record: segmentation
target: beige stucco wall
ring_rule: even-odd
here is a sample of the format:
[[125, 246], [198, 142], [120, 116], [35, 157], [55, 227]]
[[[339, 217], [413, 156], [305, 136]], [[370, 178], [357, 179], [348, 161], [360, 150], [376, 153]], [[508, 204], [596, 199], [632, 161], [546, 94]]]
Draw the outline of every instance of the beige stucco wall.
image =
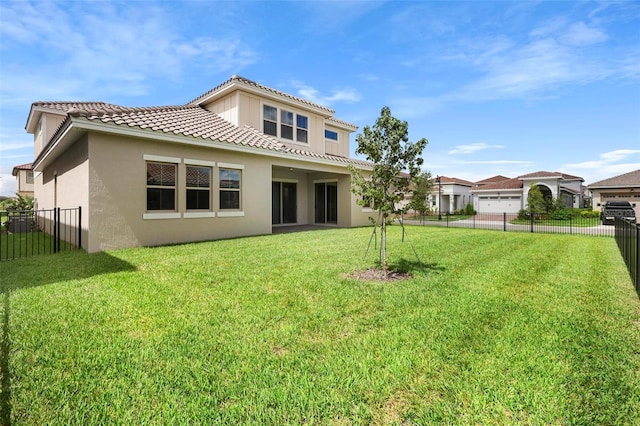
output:
[[[271, 163], [258, 156], [202, 147], [190, 146], [138, 139], [92, 134], [90, 138], [90, 217], [91, 229], [88, 252], [136, 246], [148, 246], [271, 233]], [[161, 219], [145, 219], [146, 207], [146, 162], [144, 155], [172, 157], [182, 160], [178, 167], [177, 200], [179, 218]], [[213, 170], [212, 207], [216, 217], [186, 218], [185, 160], [209, 161], [217, 163]], [[218, 166], [220, 162], [243, 165], [241, 202], [243, 215], [235, 217], [219, 217], [218, 174]]]
[[28, 183], [27, 178], [29, 171], [27, 170], [18, 170], [16, 178], [16, 192], [22, 195], [33, 195], [34, 191], [34, 183]]

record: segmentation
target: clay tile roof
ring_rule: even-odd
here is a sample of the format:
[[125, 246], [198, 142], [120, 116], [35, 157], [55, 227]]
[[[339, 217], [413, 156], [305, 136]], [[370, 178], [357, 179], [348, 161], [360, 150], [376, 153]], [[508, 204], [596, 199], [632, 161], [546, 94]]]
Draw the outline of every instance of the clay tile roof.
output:
[[580, 177], [566, 174], [558, 172], [540, 171], [528, 174], [522, 175], [517, 177], [517, 179], [526, 179], [545, 178], [552, 177], [557, 178], [561, 178], [565, 180], [584, 180]]
[[475, 189], [476, 191], [493, 190], [505, 190], [518, 189], [522, 189], [524, 183], [518, 178], [513, 179], [508, 179], [500, 181], [489, 183], [481, 186]]
[[76, 107], [67, 112], [71, 117], [81, 117], [90, 121], [97, 121], [118, 126], [134, 127], [150, 131], [185, 136], [212, 142], [216, 141], [245, 146], [270, 150], [290, 154], [340, 162], [346, 164], [351, 164], [365, 166], [372, 166], [369, 162], [327, 154], [314, 153], [305, 150], [289, 148], [271, 136], [264, 134], [249, 126], [238, 127], [220, 117], [216, 114], [197, 106], [173, 106], [138, 108], [129, 108], [110, 105], [100, 108], [95, 108], [96, 104], [92, 104], [92, 108], [81, 109]]
[[28, 171], [33, 169], [32, 163], [26, 163], [28, 164], [17, 165], [13, 167], [12, 174], [14, 176], [16, 176], [19, 170], [26, 170]]
[[70, 109], [94, 109], [117, 108], [119, 106], [103, 102], [81, 102], [83, 101], [75, 102], [72, 101], [68, 102], [40, 101], [32, 103], [32, 107], [38, 107], [50, 109], [59, 111], [63, 113], [67, 113]]
[[73, 110], [69, 115], [83, 116], [89, 120], [137, 128], [213, 141], [222, 141], [239, 145], [251, 146], [275, 150], [281, 150], [283, 145], [276, 140], [260, 133], [248, 131], [247, 128], [240, 128], [228, 122], [216, 114], [197, 106], [167, 106], [165, 107], [133, 108], [105, 109], [101, 111], [91, 110]]
[[589, 188], [598, 187], [610, 187], [633, 186], [640, 186], [640, 169], [626, 173], [610, 178], [594, 182], [588, 185]]
[[500, 181], [509, 180], [510, 178], [501, 175], [497, 175], [486, 179], [475, 182], [476, 185], [483, 185], [491, 183], [500, 182]]
[[302, 103], [314, 108], [326, 111], [327, 113], [334, 114], [334, 110], [307, 100], [297, 97], [263, 85], [243, 77], [233, 75], [230, 79], [224, 82], [189, 102], [188, 105], [199, 105], [204, 100], [214, 93], [219, 91], [235, 83], [248, 86], [266, 92], [294, 101]]
[[[452, 177], [440, 176], [440, 180], [441, 184], [458, 184], [462, 185], [473, 186], [472, 182], [461, 179], [454, 177]], [[434, 181], [435, 183], [435, 178]]]

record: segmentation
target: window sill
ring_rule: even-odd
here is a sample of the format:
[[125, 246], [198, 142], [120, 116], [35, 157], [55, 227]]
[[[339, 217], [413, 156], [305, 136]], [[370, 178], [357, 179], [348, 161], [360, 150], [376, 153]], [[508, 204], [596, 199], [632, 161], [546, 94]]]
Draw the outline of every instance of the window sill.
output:
[[213, 218], [216, 216], [215, 212], [187, 212], [182, 216], [185, 218]]
[[218, 212], [217, 216], [220, 217], [244, 217], [245, 215], [244, 211], [225, 211], [223, 212]]
[[143, 214], [143, 219], [178, 219], [181, 217], [180, 213], [174, 212], [170, 213], [147, 213]]

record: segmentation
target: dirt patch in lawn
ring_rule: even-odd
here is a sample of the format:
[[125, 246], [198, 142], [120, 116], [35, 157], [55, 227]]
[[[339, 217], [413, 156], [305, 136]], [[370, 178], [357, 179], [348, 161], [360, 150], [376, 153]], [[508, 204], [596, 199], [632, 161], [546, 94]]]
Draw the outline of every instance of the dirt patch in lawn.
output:
[[353, 279], [357, 281], [388, 282], [396, 282], [414, 277], [411, 273], [391, 270], [385, 270], [378, 268], [370, 268], [365, 270], [357, 270], [347, 274], [341, 274], [341, 277], [346, 278]]

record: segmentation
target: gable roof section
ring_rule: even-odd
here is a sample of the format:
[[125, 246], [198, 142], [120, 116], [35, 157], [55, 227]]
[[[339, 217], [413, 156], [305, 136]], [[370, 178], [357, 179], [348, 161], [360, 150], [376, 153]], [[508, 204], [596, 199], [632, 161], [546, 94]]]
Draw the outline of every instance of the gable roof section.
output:
[[25, 170], [29, 171], [33, 169], [33, 167], [32, 163], [28, 163], [26, 164], [18, 165], [13, 167], [12, 174], [14, 176], [16, 176], [18, 174], [19, 170]]
[[91, 101], [87, 102], [81, 101], [65, 101], [61, 102], [51, 101], [40, 101], [32, 103], [25, 127], [28, 133], [35, 133], [35, 127], [40, 119], [40, 115], [44, 112], [65, 116], [69, 110], [77, 108], [81, 109], [96, 110], [116, 109], [120, 107], [116, 105], [103, 102], [99, 102]]
[[475, 186], [480, 186], [488, 184], [502, 181], [507, 180], [511, 179], [509, 178], [501, 175], [497, 175], [492, 177], [488, 178], [475, 182]]
[[[448, 184], [455, 184], [463, 186], [473, 186], [472, 182], [461, 179], [454, 177], [439, 176], [441, 184], [443, 185]], [[434, 179], [433, 178], [435, 184], [435, 177]]]
[[274, 98], [294, 103], [299, 104], [308, 109], [312, 109], [328, 117], [332, 116], [335, 112], [334, 110], [318, 104], [286, 93], [263, 85], [243, 77], [234, 74], [230, 79], [224, 82], [205, 93], [190, 101], [187, 105], [197, 105], [201, 106], [208, 103], [212, 100], [229, 92], [237, 88], [243, 89], [247, 91], [256, 93], [268, 98]]
[[551, 178], [567, 180], [577, 180], [584, 181], [584, 179], [580, 177], [570, 175], [558, 172], [538, 171], [532, 173], [519, 176], [516, 178], [523, 180], [536, 179]]
[[616, 176], [606, 179], [595, 182], [587, 186], [589, 189], [596, 188], [623, 187], [640, 187], [640, 169], [633, 171]]
[[86, 131], [90, 130], [185, 143], [223, 148], [228, 148], [245, 149], [264, 154], [269, 152], [273, 155], [279, 156], [305, 158], [323, 162], [350, 164], [366, 168], [372, 166], [370, 162], [289, 148], [274, 138], [264, 134], [249, 126], [241, 127], [233, 125], [216, 114], [196, 105], [132, 108], [97, 102], [91, 103], [50, 103], [53, 108], [62, 110], [64, 104], [69, 108], [66, 113], [67, 117], [61, 124], [43, 150], [34, 161], [34, 166], [39, 168], [57, 147], [59, 141], [63, 140], [69, 131]]
[[523, 188], [523, 181], [518, 178], [508, 179], [494, 182], [483, 185], [478, 188], [472, 190], [472, 192], [486, 191], [507, 190], [519, 190]]

